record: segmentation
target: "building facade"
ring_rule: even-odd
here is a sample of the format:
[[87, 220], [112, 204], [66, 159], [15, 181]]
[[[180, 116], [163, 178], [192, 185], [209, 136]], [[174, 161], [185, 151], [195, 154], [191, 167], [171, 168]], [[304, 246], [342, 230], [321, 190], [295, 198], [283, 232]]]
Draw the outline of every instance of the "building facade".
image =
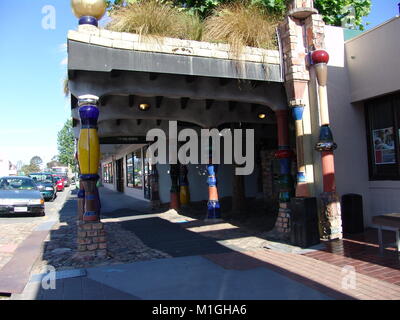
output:
[[[398, 43], [392, 40], [400, 27], [398, 18], [348, 40], [345, 29], [325, 25], [322, 18], [313, 7], [313, 0], [299, 1], [290, 1], [288, 14], [279, 26], [277, 34], [280, 50], [268, 50], [246, 47], [239, 59], [231, 59], [228, 45], [167, 38], [161, 42], [144, 39], [135, 34], [114, 32], [97, 28], [97, 17], [88, 13], [80, 18], [79, 30], [68, 33], [68, 67], [73, 123], [78, 144], [78, 157], [81, 171], [80, 210], [83, 225], [98, 218], [99, 209], [96, 205], [96, 188], [93, 182], [99, 175], [104, 187], [150, 202], [155, 206], [168, 202], [173, 210], [192, 201], [207, 200], [208, 218], [220, 218], [220, 197], [232, 197], [233, 208], [246, 198], [263, 198], [265, 202], [278, 204], [278, 214], [274, 231], [284, 238], [290, 233], [291, 211], [290, 202], [292, 198], [317, 198], [321, 236], [326, 239], [342, 238], [340, 198], [345, 194], [356, 193], [363, 196], [365, 226], [371, 226], [371, 216], [396, 210], [400, 204], [397, 198], [399, 167], [399, 94], [399, 71], [395, 61]], [[164, 143], [168, 144], [173, 139], [180, 140], [179, 147], [188, 139], [177, 139], [181, 132], [193, 132], [201, 138], [203, 130], [238, 131], [243, 138], [248, 129], [255, 133], [252, 143], [239, 144], [255, 146], [250, 152], [254, 157], [254, 167], [250, 174], [241, 177], [233, 173], [242, 165], [237, 162], [218, 164], [212, 161], [213, 146], [208, 147], [209, 159], [201, 164], [172, 162], [154, 165], [151, 160], [155, 155], [147, 152], [150, 144], [147, 134], [155, 128], [167, 133]], [[175, 123], [178, 131], [171, 135], [171, 123]]]

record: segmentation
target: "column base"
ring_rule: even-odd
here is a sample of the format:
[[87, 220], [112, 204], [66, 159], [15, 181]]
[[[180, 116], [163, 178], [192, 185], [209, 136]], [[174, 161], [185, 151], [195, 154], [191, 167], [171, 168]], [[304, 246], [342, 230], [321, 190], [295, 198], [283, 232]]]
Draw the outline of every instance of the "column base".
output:
[[89, 261], [94, 259], [99, 258], [103, 259], [107, 257], [107, 244], [106, 233], [104, 229], [104, 224], [98, 221], [94, 222], [78, 221], [77, 244], [77, 251], [73, 258], [76, 260], [85, 261]]
[[219, 219], [221, 218], [220, 205], [218, 200], [209, 200], [207, 204], [207, 219]]
[[189, 188], [188, 186], [180, 186], [180, 205], [182, 206], [186, 206], [188, 205], [190, 201], [190, 197]]
[[274, 239], [287, 241], [290, 237], [290, 217], [291, 211], [289, 208], [289, 204], [287, 203], [279, 203], [279, 208], [277, 220], [273, 229], [267, 234], [270, 238]]
[[152, 210], [158, 209], [161, 207], [161, 203], [160, 200], [151, 200], [151, 206]]
[[179, 192], [171, 192], [170, 195], [170, 209], [173, 209], [178, 210], [180, 207], [180, 197]]
[[320, 196], [321, 203], [320, 214], [320, 224], [321, 238], [327, 240], [342, 239], [343, 235], [342, 227], [341, 214], [340, 197], [334, 192], [323, 192]]

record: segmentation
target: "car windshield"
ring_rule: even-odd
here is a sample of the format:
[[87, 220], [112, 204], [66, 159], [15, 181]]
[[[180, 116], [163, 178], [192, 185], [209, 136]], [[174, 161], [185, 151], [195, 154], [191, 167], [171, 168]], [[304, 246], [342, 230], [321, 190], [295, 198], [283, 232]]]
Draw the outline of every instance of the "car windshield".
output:
[[45, 174], [30, 174], [32, 175], [28, 175], [36, 182], [40, 182], [53, 183], [53, 180], [51, 175]]
[[1, 178], [0, 181], [0, 190], [32, 190], [36, 189], [36, 186], [33, 180], [25, 178]]

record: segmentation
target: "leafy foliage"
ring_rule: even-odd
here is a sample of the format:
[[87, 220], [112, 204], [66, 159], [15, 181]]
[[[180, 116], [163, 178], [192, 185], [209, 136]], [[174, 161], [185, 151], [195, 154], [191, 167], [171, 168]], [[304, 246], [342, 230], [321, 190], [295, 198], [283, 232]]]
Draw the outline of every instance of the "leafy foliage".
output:
[[36, 165], [40, 167], [40, 166], [43, 162], [44, 161], [40, 158], [42, 157], [36, 156], [35, 156], [31, 158], [30, 163], [31, 164], [32, 164]]
[[39, 172], [40, 170], [40, 165], [41, 165], [43, 161], [42, 160], [39, 156], [35, 156], [31, 158], [30, 163], [31, 164], [22, 166], [20, 171], [21, 171], [26, 175], [28, 175], [32, 173]]
[[366, 16], [370, 13], [371, 7], [371, 0], [315, 0], [315, 6], [322, 15], [324, 20], [326, 24], [337, 26], [341, 26], [343, 22], [348, 19], [347, 23], [347, 27], [357, 29], [364, 30], [364, 26], [362, 22], [362, 17]]
[[[347, 27], [357, 29], [363, 30], [364, 26], [362, 22], [362, 17], [369, 15], [371, 8], [371, 0], [314, 0], [315, 7], [324, 18], [325, 23], [336, 26], [342, 26], [343, 22], [347, 20]], [[235, 0], [159, 0], [160, 2], [167, 3], [171, 3], [176, 6], [193, 14], [197, 14], [203, 19], [210, 15], [218, 6], [235, 2]], [[283, 15], [286, 11], [288, 0], [251, 0], [250, 3], [258, 6], [269, 13]], [[110, 8], [117, 6], [122, 6], [127, 3], [133, 3], [138, 1], [136, 0], [115, 0], [113, 1], [108, 1]]]
[[75, 154], [75, 142], [72, 125], [72, 120], [70, 119], [66, 121], [63, 127], [58, 133], [58, 161], [66, 165], [70, 165], [74, 168], [76, 163]]

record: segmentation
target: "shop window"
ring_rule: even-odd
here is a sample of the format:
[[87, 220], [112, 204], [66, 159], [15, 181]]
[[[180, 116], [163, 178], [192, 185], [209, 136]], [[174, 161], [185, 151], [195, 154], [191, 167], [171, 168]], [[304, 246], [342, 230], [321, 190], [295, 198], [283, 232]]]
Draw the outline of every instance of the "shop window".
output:
[[366, 110], [368, 147], [369, 159], [369, 172], [371, 180], [400, 180], [399, 146], [400, 100], [400, 94], [394, 94], [367, 101], [365, 104]]
[[113, 166], [111, 162], [106, 164], [103, 167], [103, 182], [106, 183], [113, 183]]
[[126, 164], [127, 186], [133, 188], [142, 188], [143, 184], [142, 182], [143, 180], [143, 171], [142, 150], [140, 149], [132, 153], [127, 155], [126, 158]]

